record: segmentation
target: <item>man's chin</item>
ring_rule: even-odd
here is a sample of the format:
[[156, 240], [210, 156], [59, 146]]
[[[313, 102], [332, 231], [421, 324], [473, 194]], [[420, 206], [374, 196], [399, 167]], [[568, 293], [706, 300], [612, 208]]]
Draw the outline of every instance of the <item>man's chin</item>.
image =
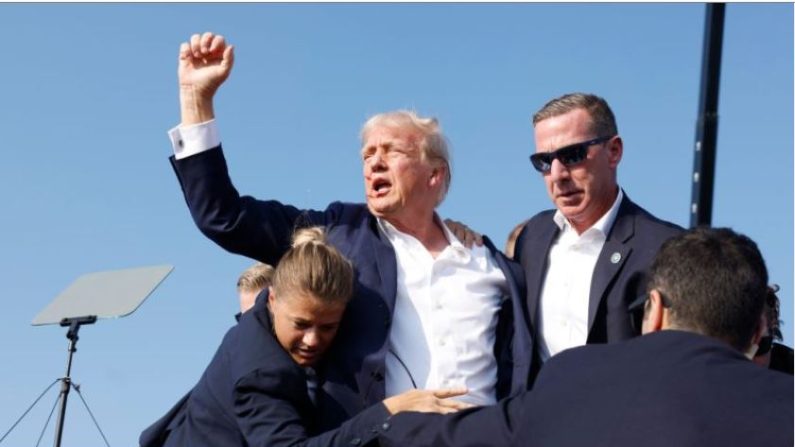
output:
[[582, 213], [582, 200], [578, 197], [574, 197], [570, 196], [565, 198], [560, 197], [556, 199], [555, 203], [556, 207], [563, 215], [569, 219], [575, 218]]
[[370, 213], [379, 218], [386, 218], [392, 214], [394, 207], [378, 203], [368, 202], [367, 206]]

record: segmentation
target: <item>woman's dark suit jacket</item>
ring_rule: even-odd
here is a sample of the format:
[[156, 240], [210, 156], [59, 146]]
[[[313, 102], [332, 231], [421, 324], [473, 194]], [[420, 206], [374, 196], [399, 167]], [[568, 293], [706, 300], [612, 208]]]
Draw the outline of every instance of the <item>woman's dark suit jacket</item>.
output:
[[215, 355], [196, 386], [162, 418], [142, 433], [140, 443], [142, 447], [169, 446], [313, 446], [354, 445], [388, 416], [386, 407], [379, 403], [363, 411], [334, 430], [319, 434], [315, 422], [315, 407], [309, 396], [306, 371], [296, 364], [278, 342], [272, 332], [266, 291], [260, 294], [252, 310], [242, 315], [238, 324], [228, 331]]

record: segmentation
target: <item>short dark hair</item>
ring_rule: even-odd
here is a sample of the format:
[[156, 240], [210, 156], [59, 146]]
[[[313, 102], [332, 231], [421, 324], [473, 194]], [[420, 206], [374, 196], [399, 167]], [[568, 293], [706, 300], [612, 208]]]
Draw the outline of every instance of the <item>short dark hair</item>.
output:
[[583, 109], [587, 111], [592, 120], [591, 129], [595, 137], [610, 136], [618, 135], [618, 131], [615, 117], [607, 102], [602, 98], [593, 94], [583, 93], [569, 93], [553, 99], [548, 102], [537, 112], [533, 115], [533, 126], [546, 119], [565, 114], [577, 109]]
[[764, 260], [757, 246], [751, 239], [728, 228], [704, 228], [690, 230], [665, 242], [658, 253], [651, 267], [648, 290], [656, 289], [663, 295], [666, 307], [670, 308], [672, 322], [675, 326], [724, 340], [740, 351], [744, 351], [749, 347], [762, 315], [768, 293], [768, 274]]

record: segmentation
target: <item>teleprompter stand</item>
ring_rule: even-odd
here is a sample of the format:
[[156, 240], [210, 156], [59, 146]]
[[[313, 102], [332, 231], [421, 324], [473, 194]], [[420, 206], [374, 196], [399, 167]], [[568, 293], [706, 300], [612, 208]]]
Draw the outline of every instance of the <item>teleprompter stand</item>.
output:
[[71, 368], [81, 326], [95, 323], [100, 318], [117, 318], [127, 316], [136, 310], [174, 268], [168, 265], [161, 265], [113, 271], [92, 273], [81, 276], [34, 318], [32, 325], [58, 324], [68, 328], [66, 336], [69, 341], [67, 366], [65, 376], [56, 380], [46, 389], [0, 439], [0, 443], [14, 428], [56, 382], [61, 381], [60, 394], [56, 402], [59, 407], [56, 421], [54, 447], [61, 447], [67, 400], [71, 387], [77, 392], [107, 445], [107, 441], [81, 394], [79, 387], [73, 384], [71, 378]]
[[69, 326], [66, 337], [69, 341], [67, 366], [65, 376], [60, 379], [61, 383], [61, 388], [59, 398], [59, 410], [56, 422], [55, 440], [54, 445], [60, 447], [62, 438], [66, 407], [68, 395], [72, 385], [70, 374], [72, 365], [73, 353], [76, 352], [76, 345], [78, 338], [78, 331], [82, 325], [96, 323], [97, 316], [85, 316], [87, 317], [65, 318], [59, 323], [63, 327]]

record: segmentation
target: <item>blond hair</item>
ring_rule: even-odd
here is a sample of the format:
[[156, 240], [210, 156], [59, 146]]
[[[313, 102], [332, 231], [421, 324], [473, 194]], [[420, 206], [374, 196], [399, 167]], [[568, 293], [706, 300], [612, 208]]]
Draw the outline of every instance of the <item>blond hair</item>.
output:
[[279, 298], [296, 292], [309, 294], [326, 303], [339, 302], [347, 303], [353, 292], [354, 271], [351, 263], [335, 248], [327, 243], [324, 230], [320, 227], [311, 227], [297, 230], [293, 236], [292, 248], [283, 256], [276, 268], [273, 279], [273, 288]]
[[274, 268], [270, 265], [258, 262], [248, 268], [242, 273], [237, 282], [237, 290], [239, 291], [256, 292], [270, 286], [274, 272]]

